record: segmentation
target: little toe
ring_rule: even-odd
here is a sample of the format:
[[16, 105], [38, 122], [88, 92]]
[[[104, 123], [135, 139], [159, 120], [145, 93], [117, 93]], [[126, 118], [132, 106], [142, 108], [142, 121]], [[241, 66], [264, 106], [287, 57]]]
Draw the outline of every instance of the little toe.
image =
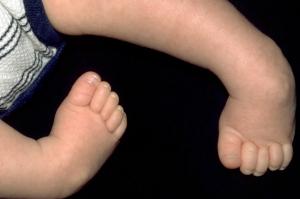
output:
[[89, 105], [93, 97], [97, 87], [100, 81], [100, 78], [96, 73], [92, 72], [87, 72], [85, 73], [79, 77], [73, 85], [71, 90], [68, 95], [67, 100], [71, 103], [77, 106], [85, 106]]
[[283, 161], [283, 153], [282, 146], [280, 144], [274, 143], [270, 145], [269, 150], [270, 160], [269, 165], [269, 169], [273, 171], [280, 169], [282, 165]]
[[269, 164], [269, 158], [268, 149], [264, 147], [262, 148], [260, 148], [258, 153], [258, 157], [256, 167], [254, 174], [256, 176], [261, 176], [267, 171]]
[[281, 166], [280, 170], [283, 170], [288, 166], [292, 159], [293, 153], [293, 148], [291, 144], [284, 144], [282, 150], [283, 148], [283, 156], [284, 154], [283, 162]]
[[111, 88], [110, 84], [104, 81], [98, 85], [98, 86], [94, 96], [91, 102], [91, 109], [95, 112], [99, 113], [102, 109], [106, 103], [108, 98], [109, 97], [111, 92]]
[[113, 132], [119, 127], [121, 123], [123, 118], [124, 112], [123, 108], [119, 105], [113, 112], [109, 118], [106, 122], [106, 125], [109, 131]]
[[104, 120], [108, 120], [114, 111], [117, 107], [119, 102], [119, 98], [117, 94], [115, 92], [111, 92], [111, 94], [109, 95], [107, 100], [101, 112], [101, 115]]
[[220, 132], [218, 144], [218, 150], [219, 156], [221, 161], [224, 166], [230, 169], [234, 169], [240, 167], [241, 161], [240, 156], [241, 158], [241, 152], [242, 140], [236, 134], [232, 133], [228, 130], [223, 129]]
[[241, 165], [240, 169], [243, 174], [248, 175], [252, 174], [255, 170], [257, 162], [258, 154], [258, 150], [256, 145], [250, 142], [245, 142], [242, 147], [241, 158]]
[[125, 131], [127, 126], [127, 117], [125, 112], [123, 112], [123, 115], [122, 120], [120, 124], [116, 129], [116, 130], [112, 132], [112, 133], [117, 140], [119, 140], [121, 138]]

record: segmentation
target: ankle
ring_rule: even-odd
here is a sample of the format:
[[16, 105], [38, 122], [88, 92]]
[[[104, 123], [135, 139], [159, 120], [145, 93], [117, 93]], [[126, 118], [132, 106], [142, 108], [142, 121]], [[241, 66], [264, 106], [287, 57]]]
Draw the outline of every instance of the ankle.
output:
[[61, 151], [62, 155], [58, 158], [57, 157], [56, 162], [54, 165], [54, 170], [53, 176], [57, 176], [56, 181], [56, 183], [61, 185], [60, 188], [57, 193], [59, 193], [58, 197], [63, 198], [68, 197], [76, 192], [93, 177], [94, 174], [92, 169], [86, 165], [79, 159], [78, 160], [78, 156], [74, 151], [70, 151], [66, 150], [68, 151]]
[[83, 166], [77, 158], [77, 154], [62, 140], [52, 136], [39, 140], [44, 152], [45, 171], [44, 174], [45, 174], [44, 178], [48, 180], [45, 181], [45, 187], [47, 187], [43, 195], [48, 198], [65, 198], [71, 195], [77, 191], [90, 179], [92, 174], [88, 168]]

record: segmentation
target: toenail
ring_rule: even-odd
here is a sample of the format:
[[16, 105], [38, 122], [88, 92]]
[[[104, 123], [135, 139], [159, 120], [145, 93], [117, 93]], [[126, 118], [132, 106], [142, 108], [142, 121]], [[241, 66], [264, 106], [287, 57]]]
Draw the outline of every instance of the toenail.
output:
[[124, 111], [123, 107], [119, 105], [117, 108], [122, 114]]
[[273, 171], [277, 170], [277, 169], [273, 167], [269, 167], [270, 170]]
[[116, 93], [112, 92], [111, 94], [112, 98], [117, 99], [118, 99], [118, 95]]
[[251, 175], [253, 173], [250, 171], [244, 171], [244, 174], [247, 175]]
[[263, 173], [257, 172], [256, 171], [253, 175], [257, 177], [259, 177], [263, 175]]
[[109, 89], [110, 89], [110, 84], [106, 82], [103, 82], [103, 84], [104, 88]]
[[283, 167], [279, 169], [282, 171], [286, 169], [287, 168]]
[[93, 85], [99, 81], [100, 80], [98, 76], [94, 74], [93, 75], [89, 75], [87, 78], [87, 82], [92, 85]]
[[242, 173], [246, 175], [251, 175], [253, 172], [254, 171], [248, 170], [243, 170]]

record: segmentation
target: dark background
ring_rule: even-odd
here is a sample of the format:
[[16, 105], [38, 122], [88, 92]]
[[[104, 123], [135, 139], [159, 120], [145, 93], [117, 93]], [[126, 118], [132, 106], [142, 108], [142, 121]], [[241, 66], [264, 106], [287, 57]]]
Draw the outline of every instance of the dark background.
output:
[[[299, 136], [297, 127], [294, 145], [295, 149], [294, 159], [289, 167], [285, 171], [275, 172], [269, 172], [262, 177], [244, 176], [237, 170], [227, 170], [220, 164], [217, 153], [218, 119], [224, 105], [227, 95], [226, 91], [220, 82], [212, 73], [169, 56], [155, 51], [112, 39], [91, 37], [68, 37], [66, 48], [56, 67], [43, 82], [41, 88], [36, 92], [31, 101], [7, 118], [6, 121], [28, 136], [37, 138], [48, 134], [52, 124], [55, 110], [66, 95], [76, 78], [86, 71], [91, 70], [98, 72], [106, 81], [110, 82], [114, 90], [120, 95], [121, 101], [128, 115], [129, 126], [117, 149], [98, 174], [80, 191], [70, 198], [130, 198], [134, 197], [145, 198], [211, 198], [224, 196], [247, 198], [253, 196], [267, 198], [273, 198], [280, 195], [289, 196], [298, 193], [297, 182], [300, 177], [298, 169], [299, 165]], [[253, 23], [261, 30], [274, 39], [282, 49], [289, 61], [294, 71], [297, 83], [299, 82], [299, 33], [296, 29], [299, 24], [299, 11], [296, 7], [296, 1], [270, 1], [236, 0], [231, 2]]]

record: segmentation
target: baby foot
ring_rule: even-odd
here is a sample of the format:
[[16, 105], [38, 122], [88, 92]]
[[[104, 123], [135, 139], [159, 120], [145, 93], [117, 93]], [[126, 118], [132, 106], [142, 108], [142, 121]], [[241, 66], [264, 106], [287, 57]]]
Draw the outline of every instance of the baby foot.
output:
[[291, 160], [293, 151], [292, 146], [292, 142], [294, 135], [294, 121], [295, 103], [275, 103], [276, 100], [262, 101], [257, 101], [253, 102], [249, 101], [243, 101], [229, 97], [220, 119], [220, 129], [218, 146], [219, 156], [221, 161], [225, 167], [233, 169], [234, 168], [240, 168], [241, 172], [247, 175], [252, 174], [256, 176], [262, 176], [268, 169], [272, 170], [282, 170], [286, 168]]
[[99, 76], [91, 71], [82, 75], [74, 84], [69, 94], [58, 109], [50, 137], [54, 139], [52, 147], [48, 147], [53, 159], [57, 158], [60, 160], [55, 167], [59, 167], [65, 179], [72, 179], [63, 184], [72, 184], [67, 192], [73, 192], [92, 178], [110, 155], [118, 143], [120, 138], [124, 132], [127, 124], [126, 116], [122, 107], [118, 105], [119, 101], [117, 93], [111, 91], [110, 85], [106, 82], [101, 81]]

